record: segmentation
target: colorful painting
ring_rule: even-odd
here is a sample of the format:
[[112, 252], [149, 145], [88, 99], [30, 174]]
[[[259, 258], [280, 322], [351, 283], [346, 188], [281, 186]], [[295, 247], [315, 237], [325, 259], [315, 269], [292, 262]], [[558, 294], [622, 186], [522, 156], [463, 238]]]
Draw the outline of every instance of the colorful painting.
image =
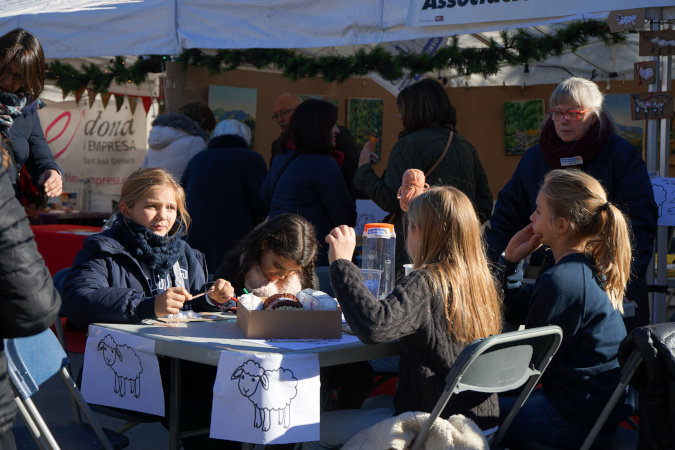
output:
[[238, 120], [246, 124], [251, 130], [252, 137], [250, 147], [254, 149], [256, 121], [257, 89], [210, 85], [209, 90], [208, 104], [216, 118], [217, 122], [228, 119], [233, 119]]
[[523, 155], [526, 150], [538, 143], [544, 117], [544, 102], [541, 98], [532, 100], [510, 101], [504, 103], [505, 145], [506, 155]]
[[643, 139], [644, 121], [633, 121], [631, 117], [631, 105], [630, 94], [612, 94], [605, 97], [603, 106], [611, 115], [614, 119], [618, 127], [620, 136], [627, 140], [641, 152], [643, 149]]
[[370, 142], [371, 151], [381, 157], [381, 144], [383, 120], [383, 99], [355, 98], [349, 98], [347, 102], [347, 125], [354, 138], [358, 148], [362, 148], [366, 142]]

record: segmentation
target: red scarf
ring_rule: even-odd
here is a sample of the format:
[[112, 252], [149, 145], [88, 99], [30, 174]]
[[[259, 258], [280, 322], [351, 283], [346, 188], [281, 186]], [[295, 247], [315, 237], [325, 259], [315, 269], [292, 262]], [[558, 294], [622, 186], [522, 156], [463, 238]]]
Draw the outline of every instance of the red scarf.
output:
[[[595, 157], [602, 152], [612, 132], [612, 126], [610, 121], [606, 117], [601, 116], [600, 120], [603, 120], [603, 126], [602, 133], [599, 134], [600, 121], [596, 121], [584, 135], [577, 141], [569, 142], [565, 142], [560, 139], [556, 132], [554, 122], [550, 119], [546, 121], [540, 136], [540, 149], [542, 154], [548, 163], [555, 169], [567, 167], [572, 167], [583, 168]], [[562, 158], [570, 158], [578, 156], [582, 157], [582, 163], [571, 166], [562, 166], [561, 161]]]
[[290, 139], [288, 139], [285, 144], [286, 148], [301, 153], [313, 153], [326, 154], [332, 157], [337, 163], [339, 168], [341, 168], [344, 160], [344, 153], [336, 149], [331, 149], [327, 152], [324, 153], [322, 152], [304, 151], [298, 150], [294, 142]]

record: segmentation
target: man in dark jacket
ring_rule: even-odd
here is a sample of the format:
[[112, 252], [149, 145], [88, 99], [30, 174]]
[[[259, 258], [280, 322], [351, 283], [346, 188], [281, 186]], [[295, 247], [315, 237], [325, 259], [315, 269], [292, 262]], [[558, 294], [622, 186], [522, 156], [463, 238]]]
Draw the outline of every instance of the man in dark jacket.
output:
[[[353, 136], [348, 128], [338, 125], [339, 132], [336, 138], [336, 143], [335, 148], [344, 155], [344, 159], [340, 168], [346, 185], [353, 200], [367, 198], [364, 194], [354, 187], [353, 182], [354, 175], [358, 167], [358, 162], [360, 150], [357, 146]], [[283, 135], [296, 107], [303, 101], [299, 95], [291, 93], [285, 93], [280, 95], [275, 99], [272, 118], [275, 120], [282, 130], [282, 134], [272, 143], [272, 151], [270, 161], [270, 167], [275, 156], [283, 152], [284, 148], [282, 141]]]
[[[36, 334], [48, 328], [58, 316], [61, 300], [53, 285], [51, 276], [38, 250], [24, 210], [16, 198], [12, 184], [4, 167], [0, 164], [0, 297], [3, 307], [0, 322], [0, 338], [17, 338]], [[16, 412], [16, 405], [8, 376], [3, 340], [0, 340], [0, 448], [4, 450], [16, 448], [11, 430]]]

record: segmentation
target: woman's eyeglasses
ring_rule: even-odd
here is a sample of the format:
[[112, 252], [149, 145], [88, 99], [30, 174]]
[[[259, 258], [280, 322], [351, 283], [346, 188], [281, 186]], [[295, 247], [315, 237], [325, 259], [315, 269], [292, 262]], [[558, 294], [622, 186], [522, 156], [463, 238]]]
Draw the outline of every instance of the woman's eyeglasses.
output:
[[569, 111], [565, 112], [557, 110], [551, 110], [547, 112], [552, 121], [556, 121], [560, 120], [563, 116], [569, 121], [575, 121], [579, 120], [580, 116], [581, 115], [591, 110], [589, 109], [581, 111]]

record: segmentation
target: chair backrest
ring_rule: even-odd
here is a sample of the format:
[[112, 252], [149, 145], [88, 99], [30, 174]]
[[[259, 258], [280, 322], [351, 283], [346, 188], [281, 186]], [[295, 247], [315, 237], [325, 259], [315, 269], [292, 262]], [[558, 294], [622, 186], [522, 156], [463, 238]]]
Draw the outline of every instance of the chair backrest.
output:
[[617, 403], [623, 395], [626, 389], [643, 360], [642, 354], [636, 348], [630, 355], [628, 359], [621, 369], [621, 374], [620, 381], [599, 417], [596, 421], [591, 431], [582, 445], [581, 450], [586, 450], [590, 449], [595, 440], [613, 411]]
[[38, 390], [40, 385], [69, 364], [67, 356], [53, 332], [49, 329], [32, 336], [10, 339], [4, 339], [4, 344], [8, 365], [8, 371], [13, 384], [21, 397], [25, 399], [30, 397]]
[[465, 348], [456, 360], [446, 378], [446, 385], [444, 391], [414, 442], [412, 450], [416, 450], [422, 447], [433, 424], [440, 415], [452, 395], [466, 390], [490, 393], [506, 392], [524, 386], [520, 396], [495, 435], [493, 444], [497, 445], [543, 373], [559, 346], [562, 339], [562, 330], [556, 325], [543, 327], [505, 333], [474, 341]]

